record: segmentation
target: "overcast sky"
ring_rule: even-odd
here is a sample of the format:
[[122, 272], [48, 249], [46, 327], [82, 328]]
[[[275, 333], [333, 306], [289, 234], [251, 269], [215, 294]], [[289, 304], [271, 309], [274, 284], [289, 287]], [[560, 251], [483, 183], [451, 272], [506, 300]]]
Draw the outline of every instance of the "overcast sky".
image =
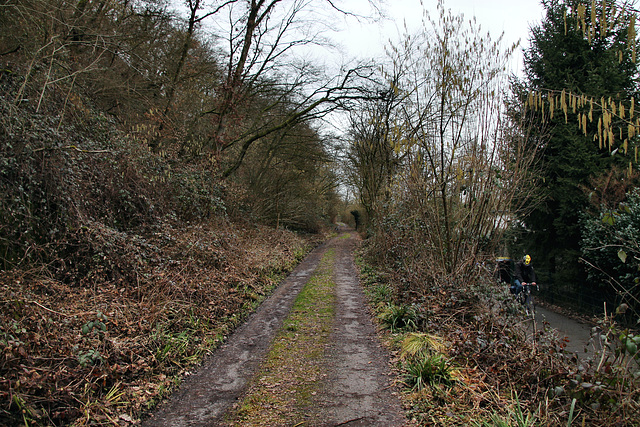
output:
[[[533, 25], [538, 24], [543, 16], [543, 8], [539, 0], [444, 0], [445, 9], [451, 9], [454, 14], [464, 14], [465, 19], [471, 19], [474, 15], [483, 32], [489, 31], [493, 40], [497, 39], [503, 31], [505, 46], [510, 46], [519, 39], [522, 47], [528, 46], [529, 28]], [[349, 29], [342, 36], [340, 41], [349, 53], [363, 57], [368, 57], [380, 55], [383, 47], [389, 39], [398, 40], [398, 35], [404, 32], [403, 28], [405, 21], [409, 30], [420, 28], [423, 15], [423, 7], [418, 0], [388, 0], [385, 10], [391, 19], [383, 22], [371, 24], [360, 23], [354, 20], [347, 23]], [[430, 12], [433, 17], [437, 17], [437, 0], [423, 0], [424, 5]], [[354, 10], [352, 5], [361, 4], [362, 11], [366, 14], [370, 6], [367, 0], [349, 0], [349, 9]], [[514, 58], [516, 69], [521, 69], [522, 57], [520, 53]]]

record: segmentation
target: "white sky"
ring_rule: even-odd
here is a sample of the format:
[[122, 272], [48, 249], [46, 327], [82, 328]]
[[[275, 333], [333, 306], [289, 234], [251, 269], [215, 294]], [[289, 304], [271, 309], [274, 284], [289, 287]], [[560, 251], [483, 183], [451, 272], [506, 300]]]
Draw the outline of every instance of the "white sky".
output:
[[[522, 48], [528, 46], [529, 30], [532, 25], [538, 24], [543, 16], [544, 10], [539, 0], [444, 0], [444, 6], [456, 15], [463, 14], [466, 20], [476, 17], [476, 21], [483, 32], [488, 31], [494, 41], [504, 31], [504, 46], [510, 46], [520, 39], [520, 48], [514, 58], [516, 70], [522, 69]], [[340, 42], [350, 54], [365, 58], [381, 55], [389, 39], [396, 40], [404, 31], [405, 21], [409, 31], [420, 28], [423, 15], [423, 7], [419, 0], [387, 0], [384, 9], [392, 20], [379, 23], [366, 24], [351, 20], [347, 21], [348, 30], [338, 36]], [[348, 0], [348, 10], [361, 10], [364, 15], [369, 11], [370, 7], [367, 0]], [[437, 0], [423, 0], [424, 5], [429, 11], [432, 17], [437, 18]]]

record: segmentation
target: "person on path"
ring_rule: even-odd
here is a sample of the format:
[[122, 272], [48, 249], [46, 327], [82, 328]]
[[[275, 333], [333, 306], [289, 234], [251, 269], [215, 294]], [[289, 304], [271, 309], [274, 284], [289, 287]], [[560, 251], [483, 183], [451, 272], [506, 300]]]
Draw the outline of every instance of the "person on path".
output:
[[516, 263], [514, 275], [515, 278], [514, 283], [511, 287], [511, 292], [517, 296], [522, 290], [524, 286], [528, 284], [536, 286], [536, 276], [535, 271], [531, 263], [532, 260], [530, 255], [526, 255], [517, 263]]

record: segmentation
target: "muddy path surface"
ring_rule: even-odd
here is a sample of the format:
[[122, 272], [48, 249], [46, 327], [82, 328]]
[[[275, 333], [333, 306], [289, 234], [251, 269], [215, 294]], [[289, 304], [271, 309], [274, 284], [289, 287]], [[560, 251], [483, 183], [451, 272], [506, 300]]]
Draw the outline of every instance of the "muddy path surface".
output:
[[296, 425], [303, 426], [403, 426], [405, 421], [400, 402], [390, 373], [389, 356], [377, 337], [353, 261], [353, 250], [357, 242], [357, 236], [344, 229], [339, 235], [316, 249], [302, 262], [248, 320], [231, 335], [223, 346], [216, 350], [206, 362], [182, 383], [181, 387], [146, 420], [141, 424], [146, 427], [157, 426], [225, 426], [225, 418], [239, 400], [267, 354], [274, 338], [290, 311], [296, 297], [317, 268], [324, 253], [331, 248], [337, 252], [334, 273], [336, 300], [334, 326], [323, 360], [324, 373], [319, 386], [320, 393], [315, 396], [314, 414]]

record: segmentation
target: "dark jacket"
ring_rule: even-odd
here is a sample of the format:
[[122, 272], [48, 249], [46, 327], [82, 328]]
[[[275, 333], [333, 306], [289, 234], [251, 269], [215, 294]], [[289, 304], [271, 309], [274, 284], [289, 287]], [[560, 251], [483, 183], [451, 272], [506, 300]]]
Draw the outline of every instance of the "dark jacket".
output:
[[515, 279], [517, 279], [521, 282], [528, 283], [536, 282], [536, 277], [534, 269], [532, 265], [525, 265], [523, 261], [519, 261], [515, 267]]

